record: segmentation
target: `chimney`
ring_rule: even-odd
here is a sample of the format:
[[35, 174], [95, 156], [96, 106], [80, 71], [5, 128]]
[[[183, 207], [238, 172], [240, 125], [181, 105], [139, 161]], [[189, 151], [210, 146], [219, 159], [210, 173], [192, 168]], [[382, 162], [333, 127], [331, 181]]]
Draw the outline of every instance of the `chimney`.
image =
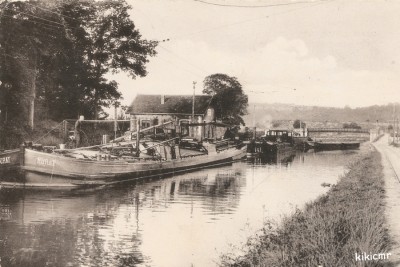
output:
[[165, 102], [165, 95], [161, 95], [161, 104], [163, 105]]

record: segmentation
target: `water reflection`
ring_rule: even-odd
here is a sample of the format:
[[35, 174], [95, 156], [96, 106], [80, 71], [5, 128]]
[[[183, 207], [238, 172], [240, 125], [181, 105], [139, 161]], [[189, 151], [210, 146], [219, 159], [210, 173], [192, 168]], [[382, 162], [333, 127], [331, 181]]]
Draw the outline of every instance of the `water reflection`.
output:
[[[137, 233], [134, 226], [127, 224], [129, 236], [124, 237], [110, 227], [115, 219], [119, 209], [118, 205], [103, 202], [95, 194], [83, 195], [43, 192], [39, 191], [33, 192], [14, 190], [1, 191], [1, 199], [7, 213], [7, 220], [3, 219], [0, 223], [1, 230], [0, 235], [0, 255], [2, 266], [129, 266], [133, 266], [137, 263], [143, 262], [143, 257], [138, 249], [140, 237]], [[129, 214], [137, 214], [137, 208], [133, 206], [125, 211]]]
[[296, 151], [294, 150], [289, 150], [291, 151], [282, 152], [270, 155], [265, 155], [267, 156], [262, 155], [258, 157], [250, 158], [247, 161], [253, 164], [262, 164], [260, 165], [267, 164], [277, 164], [281, 165], [282, 164], [287, 166], [288, 165], [293, 161], [296, 155]]
[[174, 204], [187, 203], [189, 198], [192, 202], [192, 210], [199, 207], [211, 213], [221, 213], [234, 210], [239, 201], [239, 188], [244, 184], [244, 179], [240, 179], [240, 170], [231, 169], [225, 170], [214, 169], [198, 172], [188, 179], [183, 176], [162, 180], [154, 180], [150, 182], [141, 181], [135, 184], [124, 185], [101, 191], [57, 191], [23, 190], [1, 189], [0, 194], [0, 249], [0, 259], [3, 266], [138, 266], [145, 261], [151, 261], [150, 257], [144, 257], [139, 248], [142, 243], [142, 234], [140, 216], [142, 209], [153, 212], [168, 212], [168, 208]]
[[300, 153], [288, 160], [277, 159], [276, 163], [257, 162], [253, 163], [240, 162], [232, 165], [185, 174], [165, 179], [156, 179], [123, 184], [110, 188], [98, 190], [53, 191], [4, 189], [0, 189], [0, 266], [6, 266], [214, 266], [219, 254], [230, 249], [229, 243], [237, 244], [242, 242], [262, 224], [264, 217], [277, 218], [283, 214], [289, 212], [297, 205], [301, 205], [327, 190], [319, 185], [324, 181], [334, 183], [351, 155], [340, 152]]

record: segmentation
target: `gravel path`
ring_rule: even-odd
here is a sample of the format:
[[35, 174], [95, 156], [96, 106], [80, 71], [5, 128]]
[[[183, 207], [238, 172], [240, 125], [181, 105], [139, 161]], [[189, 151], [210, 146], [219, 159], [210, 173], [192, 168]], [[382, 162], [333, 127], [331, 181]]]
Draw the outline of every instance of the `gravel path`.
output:
[[386, 196], [386, 214], [388, 222], [390, 236], [394, 239], [395, 243], [391, 252], [392, 254], [392, 261], [397, 265], [395, 266], [400, 266], [400, 148], [389, 146], [388, 141], [388, 136], [384, 135], [380, 140], [373, 144], [382, 155], [382, 162], [384, 169], [385, 182]]

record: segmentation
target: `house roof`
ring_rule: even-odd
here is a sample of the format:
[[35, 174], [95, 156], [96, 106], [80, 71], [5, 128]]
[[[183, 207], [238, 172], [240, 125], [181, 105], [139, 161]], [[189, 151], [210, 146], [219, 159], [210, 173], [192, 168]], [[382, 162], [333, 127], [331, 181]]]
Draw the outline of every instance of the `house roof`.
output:
[[[127, 113], [132, 114], [192, 114], [192, 103], [193, 95], [164, 95], [164, 104], [161, 104], [162, 95], [140, 95], [142, 94], [136, 96], [132, 103], [128, 108]], [[208, 107], [211, 101], [212, 97], [208, 95], [195, 95], [195, 114], [205, 114]]]

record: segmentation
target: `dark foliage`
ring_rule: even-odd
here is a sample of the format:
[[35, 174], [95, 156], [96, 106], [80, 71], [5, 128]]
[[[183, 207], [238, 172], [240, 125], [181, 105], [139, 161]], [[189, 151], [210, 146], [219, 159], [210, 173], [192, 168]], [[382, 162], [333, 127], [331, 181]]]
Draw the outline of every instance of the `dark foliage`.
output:
[[248, 101], [248, 97], [244, 94], [241, 83], [235, 77], [231, 77], [225, 74], [214, 74], [206, 77], [203, 82], [204, 90], [203, 88], [203, 93], [213, 95], [213, 98], [211, 102], [211, 106], [215, 109], [216, 118], [220, 119], [225, 123], [234, 125], [238, 125], [240, 124], [245, 125], [244, 121], [242, 117], [247, 114]]
[[352, 123], [345, 123], [343, 124], [343, 128], [354, 129], [359, 129], [363, 128], [356, 123], [354, 122], [350, 122]]
[[[109, 0], [97, 1], [92, 0], [82, 1], [76, 0], [60, 1], [56, 0], [44, 1], [29, 1], [20, 2], [2, 2], [0, 6], [0, 122], [12, 128], [16, 127], [20, 129], [29, 124], [29, 118], [34, 115], [35, 123], [44, 120], [60, 121], [66, 118], [77, 118], [80, 114], [88, 118], [98, 118], [102, 111], [102, 107], [106, 107], [118, 101], [121, 96], [116, 82], [107, 80], [106, 73], [123, 71], [133, 78], [147, 75], [145, 66], [149, 57], [155, 55], [156, 42], [143, 39], [127, 12], [131, 7], [124, 1], [113, 1]], [[11, 121], [18, 121], [20, 126], [11, 126]]]
[[306, 124], [302, 121], [298, 120], [295, 120], [293, 124], [293, 128], [297, 129], [302, 128], [306, 128]]

